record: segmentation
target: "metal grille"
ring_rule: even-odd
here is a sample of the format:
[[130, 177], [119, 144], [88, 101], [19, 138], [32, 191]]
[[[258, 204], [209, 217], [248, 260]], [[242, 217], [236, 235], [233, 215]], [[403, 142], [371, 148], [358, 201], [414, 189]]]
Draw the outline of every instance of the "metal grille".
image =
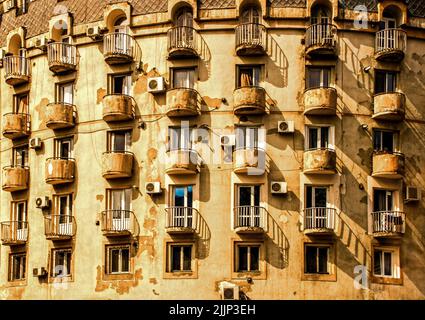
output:
[[409, 0], [408, 3], [409, 13], [414, 16], [421, 17], [425, 17], [425, 2], [422, 0]]
[[199, 0], [199, 8], [202, 9], [215, 9], [234, 8], [235, 6], [235, 0]]
[[339, 0], [339, 2], [340, 8], [344, 9], [349, 9], [353, 10], [356, 6], [361, 5], [365, 5], [369, 11], [377, 11], [377, 1], [375, 0]]
[[305, 8], [306, 6], [306, 0], [269, 0], [270, 7], [281, 8], [288, 7]]

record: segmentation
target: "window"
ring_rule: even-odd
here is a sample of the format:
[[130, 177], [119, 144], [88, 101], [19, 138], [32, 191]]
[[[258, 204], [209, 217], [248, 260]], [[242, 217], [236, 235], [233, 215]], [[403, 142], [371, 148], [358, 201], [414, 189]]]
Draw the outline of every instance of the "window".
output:
[[192, 272], [192, 258], [193, 244], [168, 244], [168, 254], [167, 256], [168, 260], [167, 266], [168, 266], [167, 272]]
[[28, 12], [29, 5], [31, 1], [32, 0], [19, 0], [18, 4], [18, 8], [16, 14], [18, 16], [24, 14]]
[[109, 92], [111, 94], [119, 94], [131, 96], [131, 75], [127, 74], [123, 74], [119, 75], [110, 75]]
[[260, 23], [260, 14], [257, 8], [251, 6], [244, 9], [241, 16], [241, 22], [244, 23]]
[[108, 225], [111, 230], [118, 231], [123, 231], [130, 230], [131, 223], [130, 218], [132, 191], [131, 187], [124, 189], [111, 189], [107, 190], [107, 215]]
[[261, 137], [262, 139], [260, 139], [260, 134], [263, 134], [259, 127], [258, 127], [237, 126], [235, 130], [236, 138], [236, 149], [255, 149], [259, 148], [262, 143], [261, 143], [263, 140], [263, 136]]
[[313, 68], [308, 68], [307, 77], [307, 89], [324, 87], [325, 88], [330, 86], [330, 82], [331, 70], [330, 68], [319, 67], [315, 67]]
[[126, 16], [121, 16], [117, 18], [114, 24], [114, 27], [113, 32], [116, 33], [121, 33], [126, 34], [127, 32], [128, 26], [128, 22]]
[[121, 274], [130, 272], [130, 245], [112, 246], [106, 246], [106, 274]]
[[306, 150], [327, 149], [334, 149], [334, 143], [333, 145], [334, 135], [334, 127], [325, 126], [315, 127], [311, 126], [307, 126], [306, 131], [307, 131], [306, 144]]
[[374, 248], [373, 257], [373, 270], [374, 276], [381, 277], [396, 278], [400, 278], [399, 271], [399, 254], [398, 249], [394, 248]]
[[328, 207], [328, 187], [320, 186], [306, 186], [306, 192], [305, 207], [308, 208], [324, 208]]
[[396, 151], [397, 147], [398, 137], [397, 133], [392, 131], [378, 130], [374, 130], [374, 134], [373, 138], [374, 144], [374, 151], [377, 152], [384, 152], [391, 153], [395, 151]]
[[67, 277], [71, 276], [72, 272], [71, 271], [72, 266], [71, 262], [72, 256], [72, 249], [70, 248], [66, 248], [62, 249], [53, 249], [51, 254], [52, 260], [51, 265], [52, 267], [51, 272], [51, 276], [56, 278], [56, 277], [60, 278]]
[[53, 201], [54, 199], [54, 212], [56, 216], [57, 214], [59, 221], [59, 223], [70, 223], [72, 218], [73, 200], [73, 195], [71, 194], [67, 194], [63, 195], [55, 195]]
[[172, 201], [171, 205], [177, 207], [193, 207], [193, 186], [189, 185], [190, 186], [173, 186], [172, 189], [172, 195], [173, 193]]
[[12, 240], [19, 241], [26, 241], [28, 236], [27, 213], [27, 201], [13, 201], [11, 208], [12, 209], [11, 216], [11, 232]]
[[26, 253], [16, 253], [10, 255], [9, 266], [9, 281], [12, 281], [25, 280], [26, 276]]
[[375, 74], [375, 94], [395, 92], [397, 87], [397, 75], [395, 72], [383, 71], [376, 71]]
[[131, 131], [112, 131], [108, 132], [108, 141], [107, 150], [110, 152], [117, 152], [128, 151], [130, 150], [131, 140]]
[[235, 272], [260, 272], [260, 244], [243, 244], [239, 243], [235, 245]]
[[308, 274], [330, 274], [329, 265], [329, 258], [330, 246], [322, 245], [305, 245], [305, 267], [304, 272]]
[[331, 14], [330, 14], [328, 9], [327, 8], [323, 6], [317, 5], [312, 8], [311, 17], [311, 24], [329, 24], [330, 22], [330, 18]]
[[169, 127], [169, 146], [168, 144], [169, 150], [191, 150], [192, 148], [192, 141], [193, 129], [188, 127], [183, 126], [181, 127]]
[[193, 25], [193, 16], [192, 12], [190, 8], [185, 6], [180, 10], [178, 12], [176, 16], [176, 22], [175, 20], [176, 26], [183, 27], [190, 27], [190, 29]]
[[253, 86], [259, 86], [260, 84], [260, 78], [261, 66], [237, 66], [237, 86], [238, 88], [242, 87]]
[[172, 69], [172, 80], [173, 88], [189, 88], [193, 89], [194, 88], [195, 76], [195, 68], [175, 68], [177, 69]]
[[55, 157], [63, 159], [71, 159], [72, 157], [72, 151], [73, 147], [72, 138], [63, 138], [61, 139], [55, 139]]
[[21, 114], [28, 114], [29, 110], [29, 94], [27, 93], [22, 93], [24, 94], [19, 94], [14, 96], [14, 113]]
[[388, 190], [374, 189], [374, 212], [377, 212], [386, 211], [386, 212], [395, 210], [394, 209], [394, 191]]
[[23, 167], [28, 166], [28, 145], [23, 145], [25, 146], [14, 147], [12, 153], [13, 151], [12, 165], [15, 166], [19, 166]]
[[254, 206], [258, 207], [260, 204], [260, 185], [250, 186], [244, 185], [241, 185], [237, 186], [237, 205], [240, 206]]
[[74, 82], [69, 82], [71, 83], [57, 84], [56, 88], [57, 90], [56, 94], [56, 98], [58, 103], [73, 104], [73, 100]]

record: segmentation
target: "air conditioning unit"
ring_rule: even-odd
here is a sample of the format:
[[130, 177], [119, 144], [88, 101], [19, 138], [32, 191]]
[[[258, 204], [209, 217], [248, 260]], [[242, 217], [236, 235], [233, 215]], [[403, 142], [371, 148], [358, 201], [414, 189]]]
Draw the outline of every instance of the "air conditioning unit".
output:
[[285, 182], [280, 182], [272, 181], [271, 184], [271, 193], [274, 194], [286, 194], [287, 192], [287, 183]]
[[44, 37], [40, 38], [35, 41], [35, 46], [40, 49], [43, 50], [45, 50], [47, 46], [47, 39]]
[[279, 121], [278, 124], [278, 132], [281, 133], [293, 133], [294, 131], [294, 121], [290, 120], [291, 121]]
[[101, 36], [101, 30], [99, 26], [90, 26], [92, 27], [87, 27], [86, 31], [86, 35], [91, 38], [95, 40], [95, 39], [99, 39]]
[[35, 149], [40, 149], [42, 146], [42, 142], [41, 138], [37, 137], [35, 138], [31, 138], [29, 142], [30, 148]]
[[406, 197], [405, 201], [407, 202], [418, 201], [421, 199], [421, 191], [418, 187], [412, 186], [407, 186], [406, 191]]
[[235, 144], [235, 135], [221, 135], [220, 138], [220, 142], [222, 146], [234, 146]]
[[44, 196], [46, 197], [37, 197], [36, 200], [36, 207], [41, 209], [48, 208], [50, 205], [50, 200], [48, 196]]
[[158, 194], [162, 192], [160, 182], [147, 182], [145, 185], [145, 189], [146, 193], [151, 194]]
[[33, 276], [36, 277], [43, 277], [48, 275], [47, 271], [44, 267], [41, 267], [37, 268], [33, 268]]
[[14, 9], [16, 6], [16, 0], [7, 0], [6, 3], [6, 11]]
[[232, 283], [227, 282], [223, 282], [219, 284], [220, 290], [221, 299], [224, 300], [239, 300], [239, 286], [236, 285]]
[[165, 91], [166, 90], [166, 86], [165, 81], [163, 77], [151, 77], [153, 78], [148, 78], [147, 85], [147, 91], [153, 93], [161, 93]]

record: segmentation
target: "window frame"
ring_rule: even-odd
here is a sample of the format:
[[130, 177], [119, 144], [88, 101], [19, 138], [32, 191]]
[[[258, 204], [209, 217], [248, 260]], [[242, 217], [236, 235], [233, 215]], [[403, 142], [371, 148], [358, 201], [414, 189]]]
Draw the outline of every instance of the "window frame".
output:
[[[304, 273], [310, 275], [312, 274], [317, 275], [329, 275], [330, 273], [330, 254], [331, 246], [327, 244], [305, 244], [304, 249]], [[316, 263], [315, 268], [315, 272], [308, 272], [308, 265], [307, 263], [308, 259], [307, 248], [314, 248], [316, 249], [315, 256]], [[326, 272], [319, 272], [320, 268], [320, 254], [319, 250], [322, 248], [326, 248]]]
[[[12, 148], [12, 166], [28, 167], [29, 165], [29, 145], [27, 144], [22, 144], [24, 145], [14, 146]], [[19, 163], [18, 158], [19, 152], [20, 150], [24, 150], [25, 152], [24, 157], [20, 156], [21, 158], [21, 163], [23, 158], [23, 165]]]
[[[164, 272], [163, 279], [198, 279], [198, 267], [197, 246], [195, 240], [182, 239], [178, 241], [171, 239], [166, 239], [164, 242]], [[172, 253], [171, 246], [191, 246], [192, 250], [191, 251], [191, 271], [186, 270], [180, 271], [172, 271]]]
[[[122, 72], [124, 73], [112, 73], [108, 74], [108, 80], [107, 91], [108, 95], [119, 95], [132, 96], [133, 91], [132, 84], [132, 73], [126, 72]], [[117, 92], [116, 88], [115, 79], [120, 77], [124, 78], [122, 86], [122, 92]]]
[[[9, 253], [8, 274], [8, 282], [26, 282], [28, 273], [27, 275], [28, 270], [27, 269], [27, 265], [28, 261], [26, 252], [11, 252]], [[20, 269], [19, 274], [20, 272], [20, 276], [19, 278], [15, 277], [14, 270], [14, 258], [17, 256], [24, 260], [19, 260]]]
[[[401, 250], [400, 246], [394, 245], [387, 246], [385, 245], [374, 245], [372, 249], [372, 283], [390, 284], [394, 284], [399, 285], [403, 284], [403, 277], [401, 261]], [[381, 274], [382, 275], [375, 274], [375, 251], [381, 251], [382, 253], [387, 252], [391, 252], [391, 270], [392, 275], [388, 276]], [[384, 270], [384, 266], [382, 264], [384, 257], [382, 254], [381, 259], [381, 272], [385, 271]]]
[[[302, 250], [303, 250], [302, 258], [303, 256], [303, 261], [300, 265], [301, 269], [301, 281], [322, 281], [337, 282], [337, 270], [336, 265], [337, 249], [336, 242], [331, 239], [327, 238], [325, 239], [304, 239]], [[307, 267], [306, 269], [307, 257], [307, 253], [306, 246], [321, 247], [328, 247], [328, 254], [327, 267], [328, 273], [306, 273]]]
[[[398, 92], [399, 78], [399, 72], [390, 70], [375, 70], [374, 85], [374, 95], [385, 94], [390, 93], [394, 93]], [[378, 84], [380, 83], [378, 80], [378, 76], [381, 75], [384, 77], [384, 82], [383, 84], [381, 83], [383, 86], [383, 90], [378, 90]], [[393, 85], [393, 90], [389, 90], [390, 83], [389, 80], [389, 74], [393, 75], [393, 80], [392, 87]]]
[[[120, 130], [113, 130], [107, 131], [107, 143], [106, 148], [107, 152], [117, 152], [115, 153], [124, 152], [130, 152], [132, 143], [132, 135], [133, 133], [131, 129], [124, 129]], [[124, 135], [124, 149], [122, 150], [115, 149], [114, 146], [116, 137], [117, 136], [115, 135], [122, 134]]]
[[[252, 87], [262, 87], [261, 85], [263, 80], [262, 79], [263, 69], [264, 65], [262, 64], [238, 64], [236, 65], [235, 80], [235, 88]], [[252, 85], [246, 85], [242, 86], [241, 79], [241, 70], [243, 70], [244, 69], [246, 70], [251, 69], [252, 71]]]
[[[239, 238], [233, 238], [231, 241], [231, 262], [230, 271], [233, 279], [245, 279], [249, 277], [260, 280], [267, 280], [266, 246], [264, 240], [242, 240]], [[238, 272], [237, 259], [238, 261], [238, 251], [237, 247], [238, 245], [247, 246], [245, 245], [255, 246], [259, 246], [259, 261], [258, 259], [259, 271], [252, 271]]]
[[[131, 245], [130, 243], [126, 243], [124, 244], [106, 244], [105, 247], [105, 275], [109, 276], [113, 276], [128, 275], [132, 274], [132, 254]], [[111, 255], [111, 250], [119, 250], [118, 265], [120, 271], [116, 272], [112, 272], [111, 269], [112, 262]], [[125, 250], [124, 249], [128, 250], [128, 271], [122, 271], [122, 250]]]
[[[70, 136], [66, 137], [54, 138], [54, 156], [55, 158], [59, 158], [67, 160], [73, 159], [74, 136]], [[65, 142], [69, 144], [69, 148], [68, 155], [67, 157], [63, 157], [61, 156], [62, 150], [62, 146]]]
[[[13, 95], [13, 113], [18, 114], [29, 114], [29, 96], [30, 92], [29, 91], [25, 91], [25, 92], [18, 93]], [[27, 101], [27, 103], [22, 106], [24, 107], [21, 107], [21, 102], [23, 97], [26, 97]]]
[[[332, 88], [333, 80], [332, 82], [333, 68], [330, 66], [325, 66], [311, 65], [313, 66], [308, 66], [306, 69], [306, 80], [305, 87], [306, 85], [306, 90], [322, 88]], [[314, 70], [318, 70], [320, 71], [319, 80], [320, 84], [317, 86], [310, 85], [312, 81], [310, 77], [311, 77], [313, 69]], [[325, 70], [328, 74], [327, 75], [327, 81], [328, 79], [327, 85], [325, 82]]]
[[[194, 89], [196, 88], [197, 80], [199, 80], [198, 73], [198, 68], [195, 66], [184, 66], [180, 67], [176, 67], [170, 68], [170, 81], [171, 89]], [[176, 72], [183, 72], [181, 71], [186, 71], [187, 73], [185, 81], [189, 81], [189, 86], [176, 86], [175, 84], [176, 76]], [[188, 76], [188, 72], [193, 72], [193, 82], [191, 85], [190, 80], [190, 76]]]
[[[50, 253], [50, 261], [49, 274], [49, 278], [55, 282], [65, 282], [73, 279], [73, 259], [74, 261], [73, 249], [70, 245], [69, 247], [59, 247], [51, 248]], [[67, 268], [68, 273], [62, 277], [58, 277], [55, 273], [56, 262], [56, 253], [60, 252], [62, 251], [66, 251], [69, 255], [69, 264], [67, 261], [66, 264], [70, 266], [66, 266]], [[65, 262], [68, 259], [64, 259]]]
[[[335, 151], [335, 126], [331, 125], [318, 125], [314, 124], [316, 125], [306, 125], [305, 128], [305, 151], [308, 151], [324, 149], [333, 150]], [[313, 129], [317, 129], [317, 147], [315, 148], [310, 148], [310, 130], [312, 130]], [[321, 145], [322, 138], [321, 136], [322, 132], [321, 128], [328, 128], [327, 147], [319, 147], [319, 143]]]
[[[75, 93], [75, 81], [71, 80], [73, 81], [60, 82], [55, 84], [55, 99], [56, 103], [63, 103], [71, 105], [74, 105]], [[68, 87], [66, 86], [71, 86], [71, 102], [65, 102], [65, 87]]]

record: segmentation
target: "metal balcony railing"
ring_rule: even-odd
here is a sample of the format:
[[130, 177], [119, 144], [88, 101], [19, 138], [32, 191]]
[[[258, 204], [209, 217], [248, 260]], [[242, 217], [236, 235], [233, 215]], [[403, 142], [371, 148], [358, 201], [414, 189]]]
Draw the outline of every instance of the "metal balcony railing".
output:
[[192, 27], [184, 26], [178, 26], [172, 28], [168, 30], [167, 34], [168, 44], [167, 44], [169, 52], [178, 49], [188, 49], [193, 51], [199, 55], [199, 34], [196, 29]]
[[137, 220], [133, 211], [128, 210], [114, 209], [109, 210], [102, 211], [101, 227], [104, 234], [125, 234], [134, 235], [138, 234], [138, 225]]
[[198, 223], [198, 217], [199, 213], [198, 210], [192, 207], [172, 206], [174, 207], [169, 207], [165, 209], [166, 211], [166, 228], [187, 228], [195, 230]]
[[130, 35], [125, 33], [116, 33], [109, 33], [104, 36], [104, 56], [126, 56], [136, 61], [140, 60], [141, 56], [141, 50], [135, 39]]
[[69, 238], [74, 236], [76, 231], [76, 224], [75, 217], [68, 215], [45, 215], [44, 218], [45, 234], [47, 238]]
[[405, 52], [407, 45], [407, 35], [405, 31], [401, 29], [385, 29], [376, 33], [375, 44], [375, 53], [380, 53], [384, 51], [398, 51]]
[[235, 27], [236, 37], [236, 49], [240, 46], [260, 46], [266, 49], [267, 39], [267, 30], [265, 26], [261, 24], [255, 23], [244, 23], [239, 25]]
[[28, 223], [23, 221], [8, 221], [6, 222], [2, 222], [1, 225], [1, 240], [3, 243], [7, 243], [11, 244], [16, 243], [24, 243], [27, 241], [28, 237]]
[[48, 59], [49, 67], [53, 64], [62, 64], [76, 66], [77, 62], [77, 51], [76, 46], [68, 43], [54, 42], [49, 44], [47, 48]]
[[267, 229], [267, 212], [265, 208], [258, 206], [238, 206], [234, 208], [234, 227], [237, 228], [246, 227], [261, 228], [265, 230]]
[[306, 47], [317, 46], [336, 47], [336, 41], [337, 27], [331, 24], [321, 23], [319, 24], [314, 24], [308, 27], [306, 33]]
[[6, 78], [11, 77], [30, 77], [30, 61], [26, 57], [16, 56], [6, 56], [4, 59], [5, 74]]
[[304, 230], [319, 229], [326, 229], [333, 230], [335, 227], [335, 219], [336, 209], [332, 208], [324, 207], [313, 207], [304, 209]]
[[373, 225], [373, 233], [399, 233], [403, 234], [405, 231], [405, 213], [398, 211], [378, 211], [372, 213]]

